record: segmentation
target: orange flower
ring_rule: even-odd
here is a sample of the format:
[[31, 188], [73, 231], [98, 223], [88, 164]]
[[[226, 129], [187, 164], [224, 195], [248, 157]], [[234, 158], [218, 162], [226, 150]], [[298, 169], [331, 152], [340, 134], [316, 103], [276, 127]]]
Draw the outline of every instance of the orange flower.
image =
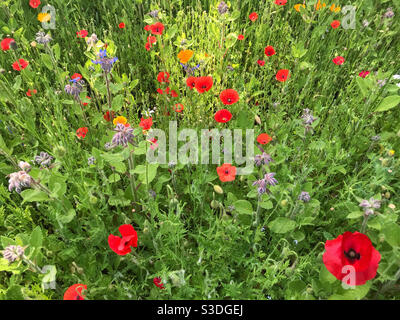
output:
[[300, 12], [300, 7], [303, 7], [305, 9], [306, 8], [304, 4], [296, 4], [295, 6], [294, 4], [294, 9], [298, 12]]
[[119, 123], [124, 124], [124, 126], [127, 122], [127, 119], [126, 118], [122, 116], [120, 116], [116, 117], [113, 121], [113, 124], [116, 125]]
[[192, 57], [194, 52], [191, 50], [181, 50], [178, 54], [178, 58], [182, 64], [186, 64]]
[[338, 5], [336, 8], [335, 4], [332, 4], [330, 8], [331, 11], [336, 13], [340, 12], [341, 9]]
[[219, 176], [219, 179], [223, 182], [227, 182], [235, 180], [236, 172], [236, 167], [229, 164], [224, 163], [222, 166], [218, 167], [217, 168], [217, 172]]

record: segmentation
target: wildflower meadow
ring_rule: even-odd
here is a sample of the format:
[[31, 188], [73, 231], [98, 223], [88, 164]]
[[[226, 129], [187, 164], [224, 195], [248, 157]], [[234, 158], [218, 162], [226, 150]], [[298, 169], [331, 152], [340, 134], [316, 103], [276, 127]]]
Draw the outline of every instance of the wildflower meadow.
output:
[[400, 2], [396, 0], [260, 0], [148, 0], [65, 1], [61, 0], [4, 0], [0, 2], [0, 300], [393, 300], [400, 299]]

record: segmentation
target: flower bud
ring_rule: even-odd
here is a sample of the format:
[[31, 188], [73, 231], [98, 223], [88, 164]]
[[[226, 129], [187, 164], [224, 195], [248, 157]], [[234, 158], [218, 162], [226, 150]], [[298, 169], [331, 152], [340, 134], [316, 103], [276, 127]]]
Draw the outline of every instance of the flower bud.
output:
[[281, 204], [282, 207], [286, 207], [288, 203], [288, 201], [289, 200], [285, 199], [283, 200], [282, 200], [280, 204]]
[[210, 206], [211, 204], [211, 208], [216, 209], [218, 209], [220, 205], [220, 203], [218, 201], [214, 200], [212, 200]]
[[384, 195], [386, 199], [389, 199], [391, 196], [390, 192], [386, 192]]
[[223, 194], [223, 189], [218, 185], [214, 185], [214, 191], [218, 193], [219, 194]]
[[92, 204], [96, 204], [98, 202], [98, 198], [92, 195], [91, 195], [89, 199], [90, 203]]

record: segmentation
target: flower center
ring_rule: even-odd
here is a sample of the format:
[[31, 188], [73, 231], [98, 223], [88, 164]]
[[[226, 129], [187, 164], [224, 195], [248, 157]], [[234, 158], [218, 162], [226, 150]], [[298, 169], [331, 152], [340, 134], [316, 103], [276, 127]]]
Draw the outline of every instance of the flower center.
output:
[[347, 256], [345, 257], [351, 261], [356, 260], [360, 260], [360, 253], [356, 252], [354, 249], [350, 249], [348, 252], [344, 251], [344, 255]]

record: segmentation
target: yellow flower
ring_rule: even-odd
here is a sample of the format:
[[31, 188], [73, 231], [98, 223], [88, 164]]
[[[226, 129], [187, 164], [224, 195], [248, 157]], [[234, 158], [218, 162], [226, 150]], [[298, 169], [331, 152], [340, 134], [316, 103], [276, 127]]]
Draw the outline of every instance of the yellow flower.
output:
[[305, 5], [303, 4], [296, 4], [295, 6], [294, 4], [294, 9], [298, 12], [300, 12], [300, 7], [303, 7], [305, 10]]
[[395, 153], [395, 151], [393, 150], [389, 150], [388, 152], [389, 156], [393, 156]]
[[178, 54], [178, 56], [177, 56], [181, 63], [186, 64], [192, 57], [194, 52], [191, 50], [181, 50]]
[[38, 20], [41, 22], [46, 22], [50, 21], [51, 17], [49, 13], [39, 13], [38, 16]]
[[118, 123], [126, 125], [125, 124], [127, 123], [127, 119], [126, 118], [122, 116], [120, 116], [116, 117], [113, 121], [114, 126], [115, 125], [119, 124]]
[[341, 8], [339, 6], [337, 7], [336, 8], [335, 4], [332, 4], [330, 8], [331, 11], [336, 13], [339, 12], [340, 12]]

